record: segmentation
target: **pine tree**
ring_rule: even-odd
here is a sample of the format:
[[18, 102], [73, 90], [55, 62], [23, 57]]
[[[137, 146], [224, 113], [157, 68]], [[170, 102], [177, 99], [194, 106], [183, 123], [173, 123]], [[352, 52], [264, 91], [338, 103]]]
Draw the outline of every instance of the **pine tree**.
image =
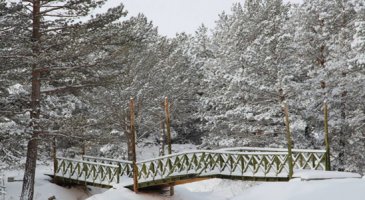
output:
[[[125, 14], [122, 5], [109, 10], [106, 14], [102, 14], [84, 22], [75, 22], [80, 17], [89, 15], [90, 11], [104, 3], [104, 0], [86, 1], [82, 0], [78, 1], [52, 1], [46, 2], [38, 0], [32, 1], [23, 1], [17, 10], [9, 16], [21, 19], [27, 17], [26, 21], [20, 29], [24, 31], [24, 37], [14, 38], [16, 40], [25, 38], [28, 42], [24, 43], [17, 41], [10, 43], [11, 47], [2, 58], [8, 57], [14, 60], [18, 57], [27, 57], [23, 60], [22, 65], [29, 65], [28, 71], [31, 75], [30, 122], [27, 131], [31, 136], [28, 143], [26, 164], [21, 199], [33, 199], [34, 187], [34, 179], [37, 156], [38, 142], [42, 135], [47, 134], [49, 128], [43, 117], [44, 115], [41, 104], [44, 94], [70, 90], [82, 87], [89, 84], [79, 80], [77, 85], [66, 84], [66, 75], [75, 77], [75, 75], [80, 74], [79, 69], [97, 65], [97, 62], [103, 61], [98, 59], [92, 60], [90, 57], [95, 50], [104, 45], [108, 44], [110, 37], [109, 33], [105, 32], [107, 26]], [[54, 80], [59, 77], [58, 83], [63, 83], [62, 87], [54, 87], [58, 85], [51, 81], [41, 85], [41, 80]], [[13, 25], [8, 24], [9, 30], [18, 29], [17, 23]], [[25, 49], [26, 55], [20, 53]]]
[[[11, 4], [2, 0], [0, 3], [0, 55], [0, 102], [1, 112], [0, 123], [2, 127], [2, 133], [0, 136], [0, 145], [2, 150], [0, 155], [5, 159], [2, 160], [9, 164], [15, 164], [19, 162], [22, 155], [23, 142], [22, 131], [26, 125], [27, 121], [26, 113], [29, 109], [28, 98], [28, 93], [23, 83], [28, 82], [27, 77], [28, 73], [27, 68], [29, 65], [23, 63], [23, 61], [29, 58], [29, 48], [30, 42], [27, 38], [27, 31], [25, 27], [27, 20], [25, 13], [17, 17], [16, 13], [22, 11], [22, 5], [13, 3]], [[16, 54], [12, 54], [14, 49], [16, 49]]]
[[284, 4], [279, 1], [246, 1], [244, 5], [235, 4], [232, 9], [232, 15], [228, 15], [222, 14], [213, 35], [213, 48], [216, 61], [211, 64], [207, 65], [207, 75], [213, 74], [209, 81], [212, 86], [211, 90], [215, 92], [204, 101], [207, 111], [213, 117], [206, 117], [211, 132], [220, 131], [224, 137], [232, 137], [245, 138], [262, 144], [266, 142], [260, 137], [264, 134], [267, 135], [271, 134], [276, 135], [281, 126], [280, 107], [278, 101], [277, 89], [278, 77], [277, 72], [282, 65], [287, 64], [284, 60], [291, 50], [286, 49], [285, 37], [290, 38], [286, 32], [282, 29], [287, 20], [289, 6]]
[[[302, 25], [298, 30], [296, 41], [300, 44], [298, 49], [300, 61], [303, 65], [302, 69], [307, 76], [300, 88], [302, 94], [298, 96], [305, 107], [305, 115], [308, 126], [311, 127], [313, 136], [321, 134], [323, 123], [321, 119], [321, 110], [323, 99], [327, 99], [330, 105], [331, 114], [331, 121], [334, 152], [337, 153], [335, 165], [343, 169], [344, 166], [349, 167], [349, 159], [348, 155], [351, 141], [350, 136], [353, 132], [349, 122], [351, 121], [353, 110], [352, 105], [357, 104], [358, 99], [357, 94], [358, 85], [352, 81], [357, 75], [349, 70], [350, 62], [351, 41], [354, 34], [354, 20], [356, 13], [354, 4], [350, 1], [322, 1], [313, 0], [309, 1], [305, 1], [301, 8], [300, 20]], [[309, 95], [312, 98], [304, 98]]]

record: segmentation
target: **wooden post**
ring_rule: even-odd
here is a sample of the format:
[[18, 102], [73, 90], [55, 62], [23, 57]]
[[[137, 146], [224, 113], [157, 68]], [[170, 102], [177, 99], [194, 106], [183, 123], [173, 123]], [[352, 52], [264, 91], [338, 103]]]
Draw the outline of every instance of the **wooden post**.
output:
[[165, 146], [164, 142], [165, 134], [165, 128], [164, 121], [161, 115], [160, 116], [160, 149], [161, 147], [159, 154], [160, 156], [164, 156], [165, 152]]
[[286, 136], [288, 148], [288, 153], [289, 171], [289, 179], [291, 179], [293, 175], [293, 167], [292, 150], [292, 144], [290, 128], [289, 117], [288, 106], [286, 102], [284, 102], [284, 110], [285, 118], [286, 132]]
[[125, 124], [125, 130], [127, 137], [127, 160], [132, 161], [133, 161], [133, 151], [132, 138], [132, 134], [130, 128], [131, 127], [130, 120], [130, 116], [128, 119], [128, 114], [126, 114], [125, 117], [124, 122], [125, 122], [124, 126]]
[[[169, 98], [165, 97], [165, 107], [166, 123], [166, 130], [167, 136], [168, 150], [168, 154], [171, 154], [172, 153], [171, 142], [171, 134], [170, 123], [170, 119], [169, 106], [168, 99]], [[174, 195], [174, 187], [172, 186], [170, 186], [170, 196]]]
[[326, 100], [324, 102], [324, 127], [325, 137], [324, 137], [326, 148], [326, 162], [325, 169], [326, 171], [330, 171], [331, 170], [330, 157], [330, 149], [328, 133], [328, 108]]
[[56, 137], [53, 137], [52, 144], [52, 151], [53, 167], [53, 182], [56, 183], [56, 174], [58, 165], [57, 161], [56, 148]]
[[169, 108], [168, 99], [169, 98], [165, 97], [165, 107], [166, 123], [166, 131], [167, 135], [168, 149], [168, 154], [171, 154], [172, 153], [171, 144], [171, 136], [170, 121], [170, 117]]
[[138, 170], [136, 162], [136, 144], [135, 129], [134, 120], [135, 122], [134, 104], [134, 100], [131, 96], [130, 103], [130, 131], [132, 152], [133, 172], [133, 184], [134, 182], [133, 189], [136, 194], [138, 191]]
[[121, 165], [119, 162], [117, 172], [117, 182], [119, 185], [121, 173], [122, 169], [121, 171]]

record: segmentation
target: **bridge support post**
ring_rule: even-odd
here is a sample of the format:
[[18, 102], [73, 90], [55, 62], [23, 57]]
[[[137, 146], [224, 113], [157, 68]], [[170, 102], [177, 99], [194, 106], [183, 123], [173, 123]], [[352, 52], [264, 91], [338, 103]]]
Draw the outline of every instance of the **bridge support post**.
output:
[[119, 184], [120, 180], [121, 173], [122, 169], [121, 171], [121, 165], [119, 162], [117, 172], [117, 184]]
[[138, 170], [136, 162], [136, 142], [135, 129], [134, 120], [135, 122], [134, 104], [134, 100], [131, 96], [130, 103], [130, 130], [132, 153], [133, 171], [133, 189], [136, 194], [138, 191]]
[[166, 134], [165, 133], [165, 125], [162, 115], [160, 115], [160, 150], [159, 154], [160, 156], [164, 156], [165, 154], [165, 143], [164, 139]]
[[288, 106], [286, 102], [285, 101], [283, 106], [284, 110], [285, 118], [286, 131], [286, 135], [288, 150], [288, 158], [289, 168], [289, 172], [288, 176], [290, 180], [291, 179], [293, 175], [293, 166], [292, 149], [292, 142], [291, 137], [290, 126], [289, 117]]
[[[165, 97], [165, 107], [166, 123], [166, 130], [167, 136], [168, 150], [168, 154], [170, 154], [172, 153], [171, 142], [171, 136], [170, 121], [170, 117], [169, 106], [168, 99], [169, 98]], [[170, 196], [173, 196], [174, 194], [174, 188], [171, 184], [170, 186]]]
[[328, 131], [328, 108], [326, 100], [324, 102], [324, 129], [325, 137], [324, 137], [326, 148], [326, 158], [325, 169], [326, 171], [330, 171], [331, 170], [330, 157], [330, 149]]

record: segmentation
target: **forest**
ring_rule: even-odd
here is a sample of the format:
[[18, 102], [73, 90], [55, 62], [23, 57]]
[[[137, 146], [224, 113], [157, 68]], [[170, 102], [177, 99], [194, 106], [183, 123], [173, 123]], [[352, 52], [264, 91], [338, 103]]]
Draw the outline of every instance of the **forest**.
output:
[[163, 103], [166, 96], [171, 102], [171, 127], [173, 135], [172, 142], [178, 144], [192, 144], [201, 149], [214, 149], [233, 146], [286, 147], [284, 116], [282, 109], [283, 102], [288, 103], [294, 148], [324, 149], [324, 123], [323, 104], [327, 102], [329, 113], [329, 131], [333, 169], [362, 173], [365, 167], [365, 1], [361, 0], [305, 0], [301, 5], [285, 3], [281, 0], [250, 0], [232, 5], [230, 13], [221, 13], [217, 18], [215, 27], [211, 29], [202, 24], [194, 34], [178, 33], [172, 38], [160, 35], [156, 26], [145, 15], [129, 16], [127, 9], [122, 4], [101, 14], [91, 14], [92, 10], [103, 4], [106, 0], [73, 0], [57, 1], [27, 0], [17, 3], [0, 0], [0, 168], [23, 166], [30, 169], [34, 160], [48, 160], [52, 142], [56, 137], [59, 150], [69, 154], [75, 148], [79, 149], [86, 145], [89, 154], [102, 155], [117, 158], [127, 158], [127, 149], [129, 100], [132, 96], [136, 102], [136, 126], [137, 142], [143, 145], [158, 145], [163, 128], [164, 112]]

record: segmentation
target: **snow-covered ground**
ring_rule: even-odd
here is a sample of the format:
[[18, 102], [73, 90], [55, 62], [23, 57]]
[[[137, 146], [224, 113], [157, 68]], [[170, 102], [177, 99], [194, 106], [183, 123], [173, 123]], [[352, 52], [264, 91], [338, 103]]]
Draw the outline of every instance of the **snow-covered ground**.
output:
[[299, 179], [294, 179], [289, 182], [255, 183], [249, 182], [214, 179], [178, 186], [175, 187], [175, 195], [171, 198], [166, 195], [169, 193], [163, 194], [136, 194], [129, 190], [124, 188], [111, 189], [103, 193], [92, 196], [87, 200], [101, 200], [105, 199], [112, 200], [122, 199], [131, 200], [153, 200], [164, 199], [183, 200], [187, 199], [192, 200], [209, 200], [213, 199], [218, 200], [225, 200], [229, 199], [234, 200], [265, 200], [269, 199], [280, 200], [323, 200], [327, 199], [336, 200], [342, 200], [346, 199], [357, 200], [363, 200], [365, 195], [365, 179], [355, 178], [347, 178], [345, 179], [338, 179], [307, 181], [302, 181]]
[[[54, 196], [58, 199], [63, 200], [107, 200], [158, 200], [162, 199], [181, 200], [189, 199], [190, 200], [209, 200], [213, 199], [218, 200], [238, 200], [242, 199], [247, 200], [265, 200], [269, 199], [286, 200], [321, 200], [325, 199], [338, 200], [348, 199], [355, 200], [363, 200], [365, 196], [365, 179], [357, 178], [359, 175], [352, 173], [346, 173], [330, 172], [326, 173], [310, 172], [301, 171], [302, 178], [297, 178], [287, 182], [260, 183], [217, 179], [212, 179], [183, 185], [175, 186], [175, 195], [170, 198], [168, 191], [162, 192], [147, 193], [143, 192], [136, 194], [128, 189], [117, 186], [110, 190], [91, 187], [85, 190], [82, 186], [69, 188], [59, 186], [50, 182], [50, 178], [43, 174], [51, 172], [51, 166], [39, 165], [37, 169], [34, 200], [46, 200], [50, 197]], [[5, 184], [6, 188], [6, 200], [19, 199], [22, 185], [20, 181], [11, 182], [7, 182], [7, 177], [13, 177], [17, 180], [21, 180], [23, 175], [21, 171], [13, 170], [11, 171], [3, 171], [6, 178]], [[318, 178], [328, 178], [333, 177], [336, 179], [304, 181], [303, 176], [307, 179]]]
[[188, 184], [175, 187], [175, 195], [171, 198], [166, 195], [168, 194], [136, 194], [129, 190], [124, 188], [111, 189], [103, 193], [92, 196], [87, 200], [101, 200], [105, 199], [112, 200], [122, 199], [131, 200], [153, 200], [164, 199], [183, 200], [187, 199], [192, 200], [209, 200], [213, 199], [218, 200], [244, 200], [265, 200], [269, 199], [280, 200], [324, 200], [328, 199], [335, 200], [342, 200], [346, 199], [357, 200], [363, 200], [365, 195], [365, 179], [355, 178], [346, 178], [341, 179], [336, 179], [309, 181], [302, 181], [299, 179], [294, 179], [289, 182], [255, 183], [249, 182], [214, 179]]
[[327, 180], [305, 181], [294, 181], [283, 183], [264, 183], [256, 187], [254, 187], [238, 195], [232, 199], [237, 200], [243, 199], [246, 200], [265, 200], [269, 199], [282, 200], [341, 200], [347, 199], [352, 200], [363, 200], [365, 196], [365, 179], [358, 179], [350, 178], [348, 179], [335, 179]]
[[122, 187], [118, 187], [115, 189], [111, 189], [103, 193], [92, 196], [87, 200], [102, 200], [106, 199], [111, 200], [117, 200], [121, 199], [126, 200], [159, 200], [163, 199], [180, 200], [215, 200], [232, 199], [236, 197], [252, 186], [258, 183], [239, 181], [235, 181], [219, 179], [211, 179], [207, 180], [183, 185], [175, 186], [175, 195], [170, 198], [168, 190], [162, 193], [143, 193], [143, 192], [136, 194], [128, 189]]
[[[78, 187], [68, 188], [59, 186], [50, 182], [51, 178], [43, 174], [52, 172], [51, 166], [41, 165], [37, 166], [36, 175], [35, 187], [34, 200], [46, 200], [50, 197], [54, 196], [58, 199], [63, 200], [82, 200], [87, 198], [91, 195], [89, 192], [85, 192], [82, 187]], [[5, 177], [5, 183], [6, 191], [5, 200], [18, 200], [20, 196], [22, 185], [23, 171], [17, 170], [12, 170], [8, 171], [4, 171]], [[15, 181], [13, 182], [8, 182], [8, 177], [13, 177]]]

